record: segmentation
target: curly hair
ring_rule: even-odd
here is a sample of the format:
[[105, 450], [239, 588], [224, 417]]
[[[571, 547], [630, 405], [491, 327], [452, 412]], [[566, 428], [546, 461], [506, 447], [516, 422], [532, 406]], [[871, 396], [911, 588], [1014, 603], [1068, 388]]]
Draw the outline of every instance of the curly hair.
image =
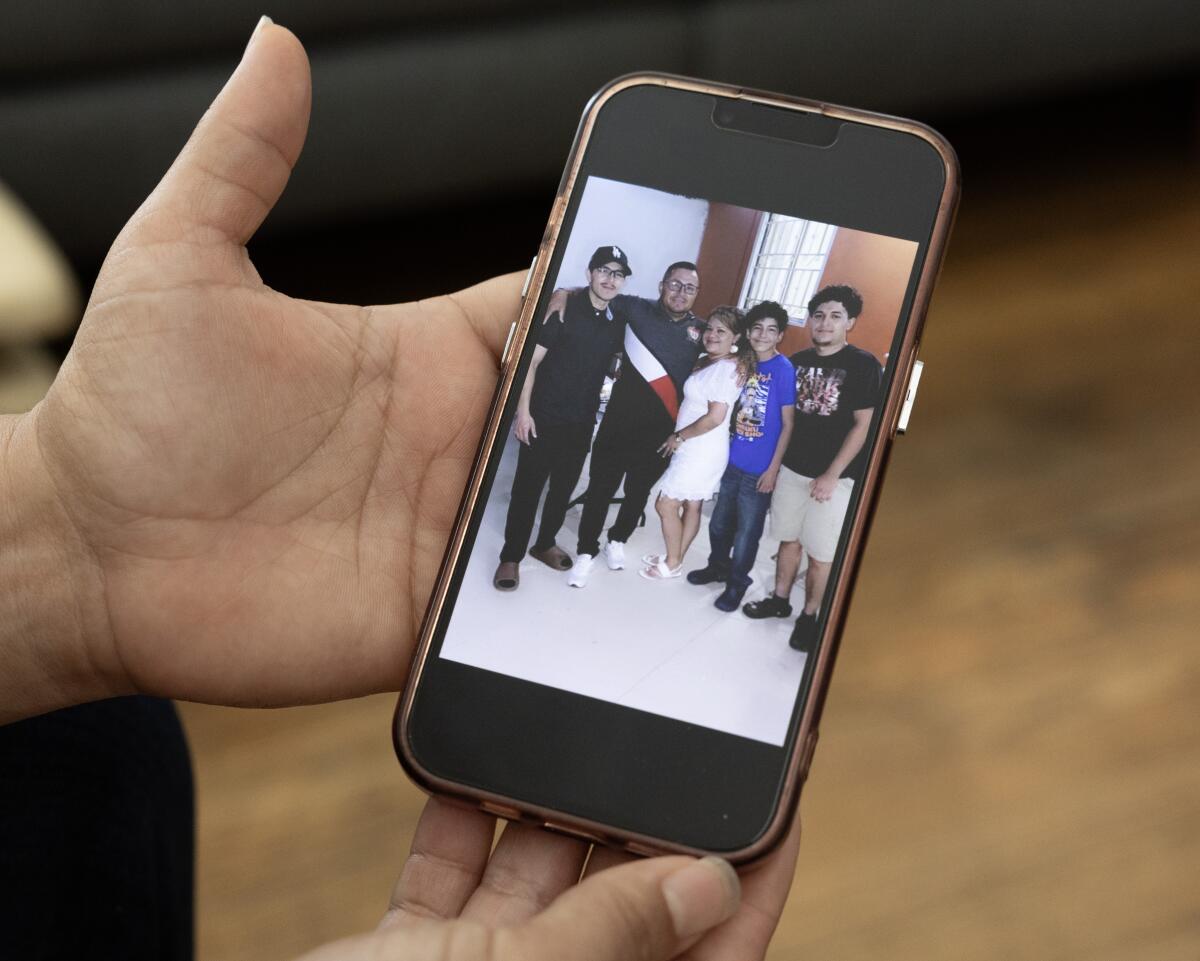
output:
[[758, 320], [766, 318], [774, 319], [778, 330], [782, 333], [788, 330], [789, 318], [785, 308], [775, 301], [762, 301], [750, 308], [745, 317], [745, 326], [748, 331]]
[[853, 286], [843, 284], [823, 286], [809, 301], [807, 306], [810, 314], [821, 304], [832, 301], [841, 303], [845, 309], [849, 318], [856, 318], [861, 314], [863, 307], [863, 300], [861, 295]]

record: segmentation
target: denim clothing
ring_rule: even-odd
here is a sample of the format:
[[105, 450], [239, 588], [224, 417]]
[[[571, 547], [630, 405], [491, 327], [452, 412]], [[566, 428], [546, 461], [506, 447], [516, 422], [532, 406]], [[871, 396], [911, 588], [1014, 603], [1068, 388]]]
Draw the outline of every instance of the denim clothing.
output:
[[760, 476], [745, 472], [731, 464], [724, 471], [709, 528], [711, 551], [708, 562], [709, 568], [722, 574], [727, 584], [744, 589], [751, 584], [750, 572], [754, 565], [766, 515], [771, 503], [771, 494], [759, 492], [756, 486]]

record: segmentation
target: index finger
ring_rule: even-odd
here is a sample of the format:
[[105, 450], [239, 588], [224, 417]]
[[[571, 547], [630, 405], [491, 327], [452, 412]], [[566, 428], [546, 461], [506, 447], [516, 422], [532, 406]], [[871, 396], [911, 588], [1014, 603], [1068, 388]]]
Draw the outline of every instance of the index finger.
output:
[[457, 917], [478, 885], [488, 860], [495, 826], [495, 818], [481, 812], [458, 807], [431, 797], [426, 804], [413, 838], [411, 851], [392, 893], [386, 914], [380, 924], [381, 928], [430, 919], [447, 919]]

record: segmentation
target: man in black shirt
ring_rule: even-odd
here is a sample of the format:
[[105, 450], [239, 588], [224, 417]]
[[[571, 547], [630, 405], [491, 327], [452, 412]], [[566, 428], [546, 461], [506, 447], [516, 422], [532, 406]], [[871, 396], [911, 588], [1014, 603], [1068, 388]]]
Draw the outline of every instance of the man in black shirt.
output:
[[624, 480], [624, 494], [617, 518], [609, 529], [604, 558], [611, 571], [624, 568], [624, 543], [635, 530], [654, 485], [668, 464], [658, 449], [674, 429], [685, 381], [691, 374], [700, 351], [700, 337], [704, 324], [691, 312], [701, 284], [695, 263], [681, 261], [669, 265], [659, 284], [660, 298], [656, 301], [625, 295], [614, 298], [613, 309], [625, 323], [623, 363], [595, 440], [586, 497], [580, 522], [577, 557], [567, 582], [572, 586], [584, 587], [600, 549], [599, 540], [612, 500]]
[[803, 553], [808, 555], [804, 608], [789, 639], [793, 648], [810, 651], [817, 635], [817, 618], [855, 483], [861, 479], [868, 431], [881, 388], [882, 370], [875, 356], [848, 343], [847, 338], [863, 308], [862, 298], [852, 286], [834, 285], [819, 290], [808, 303], [812, 347], [791, 356], [797, 380], [795, 422], [772, 499], [772, 529], [780, 540], [774, 592], [758, 602], [745, 605], [742, 611], [751, 618], [786, 617], [792, 613], [789, 597]]
[[598, 247], [588, 264], [588, 287], [571, 292], [562, 308], [545, 319], [536, 331], [536, 346], [519, 398], [513, 433], [521, 443], [505, 530], [505, 541], [493, 582], [497, 590], [514, 591], [519, 583], [519, 563], [526, 551], [542, 490], [549, 481], [538, 537], [529, 555], [558, 571], [572, 568], [571, 558], [554, 543], [590, 446], [604, 378], [614, 354], [621, 349], [624, 324], [609, 306], [631, 272], [625, 252], [618, 246]]

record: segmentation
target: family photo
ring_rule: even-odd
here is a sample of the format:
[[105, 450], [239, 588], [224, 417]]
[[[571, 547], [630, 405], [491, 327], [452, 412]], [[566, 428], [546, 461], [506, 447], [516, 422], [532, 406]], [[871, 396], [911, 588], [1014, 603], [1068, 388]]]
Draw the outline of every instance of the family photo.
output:
[[787, 215], [766, 212], [590, 177], [553, 286], [530, 327], [532, 350], [502, 458], [440, 655], [449, 659], [770, 743], [783, 744], [807, 658], [813, 654], [829, 574], [865, 462], [869, 429], [882, 395], [884, 373], [916, 250], [914, 243]]

